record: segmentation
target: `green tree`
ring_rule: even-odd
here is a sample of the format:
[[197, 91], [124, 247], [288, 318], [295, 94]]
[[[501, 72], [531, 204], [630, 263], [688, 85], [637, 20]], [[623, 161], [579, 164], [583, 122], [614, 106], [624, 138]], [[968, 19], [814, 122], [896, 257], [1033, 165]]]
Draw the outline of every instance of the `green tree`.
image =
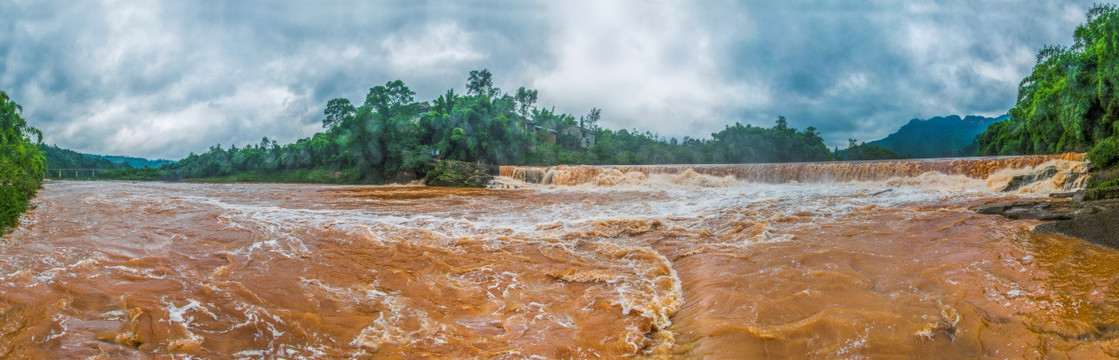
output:
[[343, 98], [336, 98], [329, 101], [324, 111], [325, 118], [322, 121], [323, 127], [329, 129], [340, 124], [348, 117], [353, 116], [357, 109], [351, 104], [350, 100]]
[[1107, 154], [1111, 151], [1091, 151], [1096, 147], [1119, 135], [1119, 96], [1114, 89], [1119, 89], [1119, 8], [1109, 4], [1093, 6], [1086, 14], [1086, 22], [1075, 28], [1073, 46], [1067, 47], [1052, 45], [1044, 47], [1038, 53], [1033, 71], [1020, 83], [1016, 105], [1009, 112], [1010, 120], [991, 125], [976, 141], [979, 154], [999, 155], [1088, 151], [1090, 160], [1100, 166], [1109, 163], [1102, 158], [1096, 159], [1093, 154]]
[[[521, 88], [512, 96], [497, 96], [488, 69], [470, 73], [467, 95], [461, 96], [450, 90], [434, 99], [429, 107], [414, 102], [414, 93], [399, 79], [371, 88], [363, 103], [356, 108], [345, 99], [332, 99], [326, 106], [323, 132], [291, 144], [281, 145], [268, 138], [241, 148], [216, 146], [201, 154], [193, 154], [167, 168], [171, 178], [228, 176], [245, 177], [251, 175], [271, 179], [282, 178], [291, 172], [356, 174], [341, 181], [368, 182], [403, 181], [423, 174], [432, 158], [438, 158], [499, 165], [710, 163], [801, 161], [830, 160], [831, 156], [815, 128], [802, 131], [789, 127], [782, 116], [772, 129], [736, 124], [713, 134], [711, 139], [667, 139], [647, 131], [632, 129], [612, 130], [599, 128], [602, 110], [596, 107], [578, 120], [573, 115], [556, 112], [554, 108], [535, 107], [538, 91]], [[587, 148], [582, 147], [580, 136], [568, 134], [563, 129], [578, 124], [590, 128], [597, 140]], [[523, 119], [531, 119], [535, 127], [526, 127]]]
[[467, 95], [484, 95], [490, 97], [495, 97], [500, 90], [494, 87], [492, 75], [486, 68], [481, 70], [473, 70], [469, 73], [467, 85]]
[[42, 132], [27, 124], [22, 115], [22, 106], [10, 98], [8, 94], [0, 89], [0, 233], [15, 225], [19, 217], [26, 209], [30, 200], [40, 187], [45, 169], [45, 158], [39, 148], [42, 141]]
[[386, 83], [384, 86], [378, 86], [371, 88], [366, 98], [366, 103], [383, 116], [388, 117], [395, 116], [407, 106], [412, 104], [415, 93], [408, 88], [401, 80], [395, 80]]
[[529, 111], [536, 102], [538, 95], [538, 90], [528, 90], [522, 86], [517, 91], [514, 97], [517, 105], [518, 114], [523, 118], [528, 118]]
[[592, 108], [588, 114], [584, 117], [581, 117], [580, 126], [581, 127], [589, 129], [598, 129], [597, 124], [601, 118], [601, 109], [596, 108]]

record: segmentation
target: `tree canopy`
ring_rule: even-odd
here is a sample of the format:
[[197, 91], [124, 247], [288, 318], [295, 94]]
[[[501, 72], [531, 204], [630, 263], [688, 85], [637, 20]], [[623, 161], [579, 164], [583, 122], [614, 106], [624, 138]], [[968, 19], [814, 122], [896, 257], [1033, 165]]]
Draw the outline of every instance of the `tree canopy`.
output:
[[0, 90], [0, 233], [17, 223], [19, 216], [26, 210], [29, 200], [39, 189], [45, 169], [45, 159], [38, 146], [42, 141], [42, 132], [28, 125], [22, 117], [22, 107], [8, 96], [4, 91]]
[[1119, 165], [1114, 159], [1118, 154], [1112, 154], [1114, 138], [1119, 135], [1119, 63], [1119, 9], [1114, 5], [1095, 5], [1086, 13], [1086, 21], [1075, 29], [1073, 45], [1067, 47], [1052, 45], [1038, 51], [1033, 72], [1020, 83], [1016, 106], [1009, 111], [1010, 120], [993, 124], [977, 139], [979, 154], [1000, 155], [1088, 151], [1089, 158], [1097, 167], [1108, 168]]
[[324, 131], [290, 144], [281, 145], [266, 138], [260, 143], [226, 149], [218, 145], [201, 154], [193, 154], [167, 167], [176, 178], [221, 177], [243, 172], [267, 172], [312, 169], [341, 174], [337, 181], [355, 181], [348, 174], [358, 174], [358, 181], [371, 182], [400, 181], [422, 175], [434, 158], [498, 165], [714, 163], [813, 161], [831, 160], [831, 155], [814, 128], [802, 131], [789, 127], [784, 117], [779, 117], [773, 128], [736, 124], [712, 134], [712, 139], [668, 139], [652, 133], [633, 129], [612, 130], [598, 127], [605, 111], [594, 107], [578, 118], [536, 105], [539, 91], [520, 87], [512, 94], [505, 94], [493, 85], [493, 75], [486, 69], [469, 72], [465, 96], [450, 90], [429, 102], [414, 102], [414, 92], [399, 79], [371, 88], [361, 105], [355, 106], [347, 99], [339, 98], [328, 101], [323, 112]]

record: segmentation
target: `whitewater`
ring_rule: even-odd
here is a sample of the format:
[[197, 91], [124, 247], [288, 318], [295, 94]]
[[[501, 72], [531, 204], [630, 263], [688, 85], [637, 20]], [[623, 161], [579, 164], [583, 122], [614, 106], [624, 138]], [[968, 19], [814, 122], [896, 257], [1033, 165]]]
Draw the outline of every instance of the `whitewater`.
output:
[[[615, 358], [619, 357], [744, 358], [1019, 358], [1119, 356], [1119, 252], [1065, 236], [1030, 232], [1039, 222], [976, 214], [975, 208], [989, 203], [1043, 198], [1049, 193], [1083, 187], [1087, 165], [1079, 155], [839, 163], [722, 165], [504, 167], [490, 190], [409, 186], [338, 186], [295, 184], [227, 184], [48, 181], [18, 225], [0, 244], [0, 355], [31, 358], [142, 358], [171, 356], [209, 358]], [[1041, 173], [1055, 167], [1057, 175], [1005, 191], [1016, 176]]]

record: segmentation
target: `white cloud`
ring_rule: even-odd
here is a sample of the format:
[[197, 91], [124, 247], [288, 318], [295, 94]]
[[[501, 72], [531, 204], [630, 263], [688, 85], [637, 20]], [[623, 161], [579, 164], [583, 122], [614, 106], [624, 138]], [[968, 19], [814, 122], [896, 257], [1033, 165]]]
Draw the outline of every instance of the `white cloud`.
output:
[[486, 56], [473, 48], [473, 37], [454, 23], [441, 23], [427, 25], [423, 32], [415, 36], [400, 33], [387, 37], [381, 44], [382, 48], [386, 51], [389, 63], [394, 72], [403, 74], [424, 75], [458, 75], [456, 72], [462, 63], [481, 59]]
[[77, 117], [60, 128], [51, 128], [58, 138], [95, 137], [101, 145], [95, 149], [77, 149], [96, 153], [119, 154], [139, 153], [144, 154], [161, 154], [170, 148], [190, 148], [197, 152], [205, 151], [209, 146], [221, 143], [225, 146], [255, 143], [265, 136], [278, 141], [289, 142], [296, 140], [295, 134], [307, 134], [316, 130], [316, 125], [293, 121], [315, 116], [316, 108], [308, 94], [295, 92], [289, 88], [267, 84], [254, 83], [240, 86], [233, 93], [209, 99], [194, 99], [168, 106], [160, 94], [117, 98], [94, 103], [89, 114]]
[[603, 126], [627, 128], [636, 127], [670, 136], [693, 136], [723, 127], [727, 113], [737, 109], [764, 107], [772, 102], [766, 85], [738, 79], [729, 79], [718, 65], [725, 49], [713, 42], [711, 25], [692, 12], [687, 3], [681, 2], [587, 1], [553, 3], [555, 32], [548, 41], [554, 58], [551, 64], [535, 69], [532, 86], [541, 90], [542, 103], [551, 103], [566, 111], [581, 115], [592, 107], [605, 108]]
[[436, 1], [428, 3], [285, 3], [263, 8], [253, 3], [30, 1], [0, 1], [0, 86], [24, 106], [27, 120], [44, 131], [47, 142], [85, 152], [154, 157], [178, 158], [219, 143], [243, 145], [265, 136], [288, 142], [318, 131], [322, 108], [328, 99], [342, 96], [360, 103], [369, 87], [402, 78], [421, 100], [429, 100], [451, 87], [463, 88], [467, 70], [489, 68], [506, 92], [521, 86], [540, 89], [540, 105], [581, 116], [594, 106], [604, 110], [603, 126], [649, 130], [665, 136], [703, 137], [735, 121], [769, 126], [777, 115], [786, 115], [794, 127], [816, 126], [829, 144], [842, 145], [848, 137], [872, 140], [892, 131], [912, 117], [999, 113], [1012, 106], [1018, 81], [1030, 71], [1035, 50], [1048, 43], [1067, 44], [1091, 0], [1010, 3], [957, 0], [896, 3], [889, 1], [846, 3], [807, 1], [758, 2], [654, 0], [511, 2], [483, 5]]

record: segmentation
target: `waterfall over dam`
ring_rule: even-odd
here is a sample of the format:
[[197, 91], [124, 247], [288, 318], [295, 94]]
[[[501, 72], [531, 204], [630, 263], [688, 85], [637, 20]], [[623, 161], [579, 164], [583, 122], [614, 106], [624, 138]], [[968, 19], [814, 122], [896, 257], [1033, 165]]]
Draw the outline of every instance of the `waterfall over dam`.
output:
[[818, 183], [882, 181], [891, 179], [916, 178], [926, 174], [936, 174], [988, 181], [990, 187], [1002, 189], [1015, 176], [1046, 171], [1051, 168], [1057, 169], [1057, 173], [1046, 178], [1048, 187], [1031, 190], [1065, 190], [1082, 187], [1087, 179], [1087, 167], [1082, 153], [1068, 153], [1056, 155], [1044, 155], [964, 158], [835, 162], [784, 163], [707, 165], [648, 165], [626, 166], [556, 166], [552, 167], [500, 166], [500, 176], [532, 184], [571, 186], [580, 185], [613, 185], [643, 181], [652, 176], [666, 176], [669, 181], [688, 182], [694, 185], [728, 185], [733, 182], [778, 184], [789, 183]]

